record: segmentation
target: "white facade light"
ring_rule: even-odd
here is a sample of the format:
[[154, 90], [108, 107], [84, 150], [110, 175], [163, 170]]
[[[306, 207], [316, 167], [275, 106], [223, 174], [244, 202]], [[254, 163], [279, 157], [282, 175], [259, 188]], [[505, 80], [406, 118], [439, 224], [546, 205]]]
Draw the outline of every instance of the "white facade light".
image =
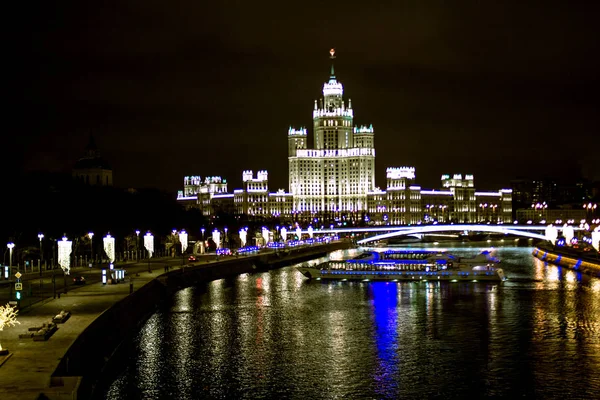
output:
[[149, 258], [151, 258], [154, 252], [154, 237], [149, 231], [144, 237], [144, 246], [146, 250], [147, 250], [149, 254]]
[[308, 232], [309, 237], [312, 239], [313, 237], [313, 230], [312, 226], [309, 226], [307, 230]]
[[70, 271], [70, 256], [72, 252], [72, 241], [67, 240], [67, 237], [63, 237], [61, 241], [58, 242], [58, 261], [59, 265], [66, 275], [69, 275]]
[[115, 238], [113, 237], [109, 234], [107, 234], [107, 236], [103, 238], [104, 248], [104, 250], [111, 265], [115, 260]]
[[287, 229], [284, 227], [282, 227], [280, 231], [281, 236], [284, 242], [287, 240]]
[[185, 252], [188, 246], [188, 235], [185, 230], [182, 230], [179, 234], [179, 238], [181, 245], [182, 249], [182, 253], [186, 253]]
[[574, 236], [574, 230], [573, 226], [568, 225], [570, 226], [565, 225], [563, 228], [563, 235], [565, 239], [567, 244], [570, 244]]
[[219, 232], [216, 228], [212, 233], [212, 238], [215, 243], [217, 247], [217, 248], [221, 248], [220, 231]]
[[592, 246], [598, 251], [600, 251], [600, 228], [597, 227], [591, 234], [591, 238]]
[[551, 225], [550, 225], [546, 227], [545, 234], [546, 239], [552, 243], [554, 245], [558, 236], [558, 230], [555, 226]]
[[239, 233], [241, 245], [241, 247], [245, 247], [246, 246], [247, 236], [247, 232], [244, 228], [240, 229]]

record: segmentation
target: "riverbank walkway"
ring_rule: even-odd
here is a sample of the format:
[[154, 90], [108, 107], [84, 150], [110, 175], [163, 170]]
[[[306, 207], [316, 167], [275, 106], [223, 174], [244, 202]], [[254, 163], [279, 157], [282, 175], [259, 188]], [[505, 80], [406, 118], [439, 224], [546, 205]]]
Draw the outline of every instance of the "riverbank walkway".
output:
[[[17, 320], [20, 324], [5, 328], [0, 334], [0, 343], [2, 347], [9, 350], [9, 356], [0, 356], [0, 400], [73, 399], [74, 388], [75, 383], [64, 382], [64, 386], [51, 386], [51, 377], [72, 345], [85, 329], [104, 312], [124, 298], [130, 295], [130, 277], [133, 282], [133, 291], [138, 290], [148, 283], [164, 274], [167, 265], [173, 270], [190, 267], [196, 268], [233, 260], [256, 258], [278, 252], [270, 250], [259, 254], [253, 254], [234, 256], [221, 256], [217, 258], [214, 254], [198, 256], [196, 263], [184, 265], [181, 258], [166, 257], [149, 262], [130, 263], [119, 267], [127, 270], [127, 276], [122, 283], [104, 285], [96, 280], [80, 286], [70, 286], [67, 292], [55, 298], [51, 297], [30, 305], [20, 311]], [[57, 324], [58, 329], [45, 341], [35, 341], [31, 338], [19, 338], [19, 335], [28, 333], [29, 328], [38, 327], [48, 323], [62, 311], [70, 311], [70, 318], [63, 323]], [[306, 254], [299, 247], [297, 255], [301, 257]], [[88, 273], [98, 275], [99, 271], [88, 270]], [[305, 249], [313, 251], [318, 249], [311, 246]], [[344, 242], [332, 243], [332, 245], [338, 246]], [[105, 335], [112, 335], [108, 330]]]
[[[152, 272], [148, 272], [149, 264], [145, 262], [127, 265], [128, 277], [123, 283], [104, 285], [100, 282], [70, 287], [69, 291], [58, 298], [48, 300], [31, 305], [18, 314], [17, 320], [20, 324], [6, 328], [0, 334], [0, 344], [11, 353], [7, 356], [0, 356], [0, 400], [37, 400], [42, 392], [51, 400], [72, 398], [72, 386], [50, 387], [50, 378], [69, 348], [83, 331], [100, 315], [117, 302], [130, 294], [129, 276], [133, 281], [133, 291], [137, 290], [152, 280], [163, 274], [165, 265], [169, 265], [173, 269], [181, 269], [181, 258], [164, 258], [150, 264]], [[19, 335], [27, 333], [29, 327], [39, 327], [48, 322], [63, 310], [72, 312], [70, 317], [65, 323], [57, 324], [58, 330], [46, 341], [34, 341], [30, 338], [19, 339]], [[205, 257], [199, 256], [197, 265], [209, 265], [234, 257], [220, 257], [218, 262], [213, 254]]]

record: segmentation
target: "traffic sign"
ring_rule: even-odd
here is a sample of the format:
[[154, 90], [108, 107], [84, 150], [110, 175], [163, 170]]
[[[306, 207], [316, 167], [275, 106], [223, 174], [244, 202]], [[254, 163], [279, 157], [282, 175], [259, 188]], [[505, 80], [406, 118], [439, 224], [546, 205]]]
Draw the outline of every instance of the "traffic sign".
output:
[[17, 282], [16, 284], [15, 282], [15, 290], [17, 291], [21, 291], [22, 289], [22, 284], [21, 282]]
[[15, 275], [16, 278], [19, 279], [21, 278], [22, 274], [19, 272], [18, 271]]

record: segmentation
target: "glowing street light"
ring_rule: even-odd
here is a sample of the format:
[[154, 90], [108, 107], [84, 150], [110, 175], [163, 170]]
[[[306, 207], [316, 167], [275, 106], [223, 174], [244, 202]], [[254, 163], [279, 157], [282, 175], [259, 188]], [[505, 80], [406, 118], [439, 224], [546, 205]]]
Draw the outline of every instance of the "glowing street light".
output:
[[140, 230], [136, 230], [135, 232], [137, 237], [136, 242], [136, 259], [139, 260], [139, 238]]
[[150, 272], [151, 274], [150, 259], [154, 251], [154, 239], [153, 235], [149, 232], [147, 232], [147, 233], [144, 237], [144, 245], [146, 249], [148, 252], [148, 272]]
[[247, 231], [243, 228], [241, 228], [239, 232], [241, 247], [245, 247], [247, 238]]
[[185, 230], [181, 230], [179, 234], [179, 239], [181, 244], [182, 250], [182, 254], [184, 254], [188, 246], [188, 235]]
[[148, 252], [149, 259], [150, 258], [151, 258], [154, 251], [154, 236], [149, 232], [148, 231], [144, 237], [144, 246]]
[[90, 240], [91, 260], [95, 259], [94, 258], [93, 251], [93, 239], [94, 233], [89, 231], [88, 236]]
[[[59, 265], [64, 272], [65, 275], [69, 275], [70, 271], [70, 258], [72, 251], [72, 241], [69, 241], [65, 235], [58, 243], [58, 261]], [[66, 291], [66, 286], [65, 289]]]
[[115, 258], [115, 238], [113, 237], [109, 234], [107, 234], [107, 236], [103, 238], [104, 250], [109, 260], [109, 266], [111, 270], [115, 267], [113, 265]]
[[220, 239], [220, 232], [215, 228], [213, 232], [212, 233], [212, 238], [215, 243], [217, 247], [217, 248], [221, 248]]
[[39, 239], [40, 255], [41, 260], [43, 261], [42, 244], [42, 240], [44, 237], [45, 236], [41, 233], [40, 233], [37, 235]]
[[8, 250], [9, 248], [9, 266], [12, 270], [12, 259], [13, 249], [15, 246], [16, 245], [12, 242], [9, 242], [7, 245]]

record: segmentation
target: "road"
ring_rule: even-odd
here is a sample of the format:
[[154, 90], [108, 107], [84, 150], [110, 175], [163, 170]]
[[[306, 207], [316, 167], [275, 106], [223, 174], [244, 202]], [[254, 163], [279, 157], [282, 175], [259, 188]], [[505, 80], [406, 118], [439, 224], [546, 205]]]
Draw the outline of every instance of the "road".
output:
[[[49, 299], [56, 298], [62, 294], [80, 286], [73, 283], [73, 277], [84, 277], [86, 284], [100, 282], [102, 278], [102, 269], [107, 269], [108, 275], [108, 264], [97, 265], [90, 267], [80, 267], [72, 269], [69, 275], [65, 276], [61, 269], [42, 271], [41, 275], [38, 271], [23, 273], [21, 277], [22, 288], [19, 308], [23, 310], [35, 303]], [[174, 267], [179, 267], [188, 261], [181, 258], [163, 257], [137, 262], [131, 262], [115, 263], [115, 269], [126, 269], [126, 281], [130, 277], [135, 278], [135, 274], [139, 272], [146, 272], [150, 269], [158, 274], [165, 272], [165, 266]], [[9, 280], [0, 279], [0, 304], [5, 304], [11, 301], [16, 301], [15, 284], [15, 276], [16, 270], [14, 270]], [[214, 255], [198, 256], [196, 263], [205, 262], [206, 259], [215, 259]]]

